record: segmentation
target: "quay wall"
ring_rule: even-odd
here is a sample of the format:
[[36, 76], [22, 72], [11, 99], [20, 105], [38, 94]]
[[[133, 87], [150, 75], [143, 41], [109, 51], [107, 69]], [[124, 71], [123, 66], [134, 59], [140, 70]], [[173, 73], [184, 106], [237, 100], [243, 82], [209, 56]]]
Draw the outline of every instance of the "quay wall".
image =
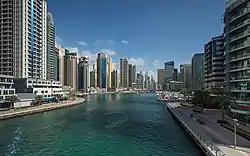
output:
[[33, 107], [27, 108], [22, 109], [24, 110], [19, 110], [17, 109], [16, 111], [7, 113], [1, 112], [3, 114], [0, 114], [0, 120], [4, 120], [19, 117], [29, 115], [37, 113], [40, 113], [49, 111], [63, 108], [75, 106], [83, 103], [84, 101], [85, 103], [85, 99], [79, 99], [77, 100], [76, 100], [64, 103], [53, 103], [40, 106]]
[[189, 126], [188, 127], [185, 123], [175, 112], [171, 107], [167, 105], [166, 107], [167, 109], [171, 114], [174, 118], [184, 129], [191, 137], [203, 152], [206, 156], [225, 156], [224, 154], [220, 154], [211, 150], [208, 146], [202, 139], [201, 137], [197, 135], [198, 134], [193, 131], [195, 130], [192, 130]]

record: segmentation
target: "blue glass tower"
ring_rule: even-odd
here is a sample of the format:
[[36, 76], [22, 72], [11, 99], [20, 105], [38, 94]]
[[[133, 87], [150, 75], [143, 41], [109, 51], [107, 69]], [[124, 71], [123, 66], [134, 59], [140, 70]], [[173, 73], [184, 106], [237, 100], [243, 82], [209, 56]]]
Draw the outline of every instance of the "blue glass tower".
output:
[[107, 58], [106, 54], [102, 53], [98, 53], [97, 64], [97, 87], [99, 87], [101, 89], [106, 89], [107, 87]]

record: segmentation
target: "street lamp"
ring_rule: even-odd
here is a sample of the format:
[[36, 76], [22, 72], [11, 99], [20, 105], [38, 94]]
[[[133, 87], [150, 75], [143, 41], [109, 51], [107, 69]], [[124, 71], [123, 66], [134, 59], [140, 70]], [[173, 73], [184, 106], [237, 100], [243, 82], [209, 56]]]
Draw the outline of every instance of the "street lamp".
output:
[[237, 119], [233, 119], [234, 125], [234, 148], [236, 148], [236, 134], [237, 136], [236, 129], [238, 124], [238, 120]]

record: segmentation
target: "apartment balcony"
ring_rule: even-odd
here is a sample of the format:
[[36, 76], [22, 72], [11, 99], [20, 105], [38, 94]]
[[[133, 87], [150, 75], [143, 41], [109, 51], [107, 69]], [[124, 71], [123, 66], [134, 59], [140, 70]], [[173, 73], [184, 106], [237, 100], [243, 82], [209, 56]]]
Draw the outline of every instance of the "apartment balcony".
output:
[[250, 47], [249, 43], [248, 45], [247, 42], [243, 42], [245, 43], [239, 44], [236, 46], [232, 47], [229, 51], [231, 53], [241, 50], [245, 49], [246, 48]]
[[240, 18], [250, 13], [250, 9], [246, 8], [245, 7], [242, 11], [237, 14], [234, 15], [234, 17], [233, 15], [229, 21], [229, 23], [231, 23]]
[[230, 33], [234, 32], [234, 31], [242, 28], [250, 24], [250, 20], [245, 20], [245, 21], [238, 23], [236, 26], [232, 27], [231, 28], [229, 32]]
[[250, 32], [249, 34], [250, 31], [248, 30], [246, 30], [230, 38], [229, 44], [230, 43], [232, 43], [239, 40], [244, 38], [250, 36]]
[[224, 62], [222, 61], [213, 61], [212, 64], [212, 66], [219, 65], [219, 66], [223, 66]]
[[246, 66], [242, 66], [232, 67], [230, 70], [230, 72], [235, 72], [247, 70], [250, 70], [250, 65], [244, 65]]
[[250, 76], [239, 76], [237, 77], [232, 77], [230, 78], [230, 82], [243, 82], [250, 81]]
[[223, 55], [225, 54], [221, 55], [222, 56], [216, 56], [212, 58], [213, 61], [224, 60], [225, 58]]
[[221, 66], [213, 66], [213, 70], [211, 71], [215, 72], [219, 70], [225, 71], [224, 70], [225, 68], [223, 63], [225, 62], [222, 62]]
[[242, 54], [231, 57], [231, 58], [230, 62], [234, 62], [242, 60], [249, 59], [250, 57], [250, 53], [244, 53], [246, 54]]
[[212, 79], [214, 81], [223, 81], [224, 82], [225, 77], [223, 76], [213, 76]]
[[244, 88], [237, 87], [239, 88], [231, 88], [231, 90], [229, 91], [236, 93], [250, 93], [250, 87], [246, 88], [242, 89]]

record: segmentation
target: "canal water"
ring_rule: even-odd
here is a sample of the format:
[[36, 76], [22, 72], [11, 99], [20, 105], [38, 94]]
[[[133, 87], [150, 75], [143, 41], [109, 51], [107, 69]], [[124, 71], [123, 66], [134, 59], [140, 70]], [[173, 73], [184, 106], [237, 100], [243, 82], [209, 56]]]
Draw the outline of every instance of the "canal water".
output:
[[201, 156], [202, 154], [195, 144], [176, 122], [169, 113], [165, 111], [164, 105], [156, 100], [155, 94], [148, 94], [119, 94], [99, 95], [89, 96], [85, 104], [74, 107], [38, 114], [23, 117], [4, 121], [0, 121], [0, 155], [13, 156]]

